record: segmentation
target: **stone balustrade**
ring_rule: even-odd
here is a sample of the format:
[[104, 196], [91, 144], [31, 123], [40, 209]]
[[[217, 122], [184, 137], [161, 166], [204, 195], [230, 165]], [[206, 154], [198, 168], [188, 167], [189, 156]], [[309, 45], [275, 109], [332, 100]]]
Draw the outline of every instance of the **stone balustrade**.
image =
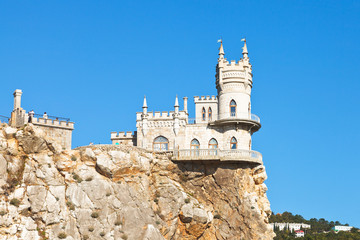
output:
[[226, 161], [252, 162], [254, 163], [263, 164], [262, 159], [262, 154], [256, 151], [249, 150], [235, 149], [230, 150], [210, 149], [181, 149], [179, 150], [174, 150], [172, 160], [177, 161], [190, 161], [203, 160]]

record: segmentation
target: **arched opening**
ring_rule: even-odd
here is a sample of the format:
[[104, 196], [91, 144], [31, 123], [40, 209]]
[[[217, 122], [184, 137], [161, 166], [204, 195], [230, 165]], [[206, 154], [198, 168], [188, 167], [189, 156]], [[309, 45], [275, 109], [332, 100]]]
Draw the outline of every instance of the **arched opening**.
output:
[[237, 139], [234, 137], [232, 137], [230, 143], [230, 149], [237, 149]]
[[212, 138], [209, 142], [209, 149], [217, 149], [218, 147], [218, 143], [216, 139]]
[[212, 111], [211, 107], [209, 107], [208, 112], [208, 120], [211, 121], [212, 119]]
[[193, 139], [191, 142], [191, 147], [190, 145], [191, 149], [199, 149], [200, 148], [200, 144], [198, 140], [197, 139]]
[[159, 136], [155, 138], [153, 144], [153, 150], [156, 151], [164, 151], [168, 150], [169, 143], [168, 139], [162, 136]]
[[199, 156], [199, 152], [200, 144], [198, 140], [197, 139], [193, 139], [191, 142], [190, 146], [191, 148], [191, 155], [194, 156]]
[[206, 119], [206, 111], [204, 107], [202, 110], [202, 121], [205, 121]]
[[211, 155], [216, 156], [217, 154], [218, 143], [216, 139], [212, 138], [211, 140], [210, 138], [209, 145], [209, 155]]
[[236, 115], [236, 102], [233, 100], [231, 100], [230, 105], [230, 115], [231, 117], [235, 117]]

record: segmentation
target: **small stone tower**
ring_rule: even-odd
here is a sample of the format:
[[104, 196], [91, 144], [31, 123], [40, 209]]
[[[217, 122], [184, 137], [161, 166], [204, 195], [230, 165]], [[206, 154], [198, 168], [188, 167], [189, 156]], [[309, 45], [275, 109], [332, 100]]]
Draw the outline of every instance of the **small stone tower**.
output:
[[251, 113], [251, 104], [250, 100], [252, 85], [252, 69], [249, 61], [247, 49], [246, 40], [244, 40], [243, 54], [243, 58], [237, 62], [233, 60], [229, 63], [224, 56], [225, 55], [222, 42], [221, 43], [219, 54], [218, 63], [216, 67], [216, 86], [218, 94], [218, 120], [225, 119], [230, 117], [243, 118], [249, 118]]
[[72, 132], [74, 128], [74, 122], [70, 122], [70, 119], [59, 117], [45, 115], [33, 114], [29, 119], [29, 113], [25, 112], [27, 111], [21, 107], [21, 101], [22, 91], [17, 88], [13, 94], [14, 98], [14, 108], [11, 114], [11, 117], [9, 122], [10, 126], [15, 127], [21, 127], [29, 123], [33, 124], [36, 127], [41, 129], [44, 133], [44, 135], [56, 141], [62, 148], [67, 150], [71, 149], [72, 137]]

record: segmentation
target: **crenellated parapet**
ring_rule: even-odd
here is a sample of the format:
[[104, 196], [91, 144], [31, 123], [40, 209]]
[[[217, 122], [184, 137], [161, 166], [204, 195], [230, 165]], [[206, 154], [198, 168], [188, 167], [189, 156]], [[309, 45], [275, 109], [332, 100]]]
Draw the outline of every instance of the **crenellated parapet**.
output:
[[74, 122], [66, 121], [62, 121], [54, 119], [38, 118], [32, 118], [32, 119], [31, 123], [36, 126], [48, 127], [55, 128], [59, 128], [73, 130], [74, 128]]
[[[163, 112], [157, 111], [154, 112], [150, 111], [152, 112], [147, 112], [147, 114], [146, 116], [149, 121], [154, 120], [170, 120], [170, 121], [174, 119], [174, 111], [161, 111]], [[187, 118], [188, 114], [184, 111], [179, 111], [179, 117], [180, 119], [184, 119]], [[138, 112], [137, 111], [136, 116], [137, 121], [142, 120], [143, 116], [144, 116], [143, 112]]]
[[203, 103], [216, 102], [218, 101], [217, 97], [213, 95], [211, 96], [207, 95], [209, 96], [204, 96], [198, 97], [200, 96], [194, 96], [194, 102], [197, 103]]
[[126, 132], [111, 132], [111, 138], [112, 144], [117, 145], [122, 144], [134, 146], [136, 145], [136, 141], [137, 133], [136, 131], [132, 132], [133, 131], [128, 131]]

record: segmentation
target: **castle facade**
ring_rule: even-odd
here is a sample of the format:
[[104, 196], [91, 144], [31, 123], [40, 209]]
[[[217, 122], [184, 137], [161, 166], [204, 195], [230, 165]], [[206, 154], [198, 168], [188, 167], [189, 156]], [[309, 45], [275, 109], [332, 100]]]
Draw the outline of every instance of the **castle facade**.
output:
[[176, 97], [173, 111], [167, 112], [148, 112], [147, 102], [145, 97], [141, 112], [136, 112], [136, 132], [111, 132], [111, 139], [113, 144], [125, 144], [132, 145], [152, 151], [173, 151], [173, 160], [183, 161], [192, 160], [242, 161], [247, 161], [262, 164], [262, 155], [258, 152], [252, 150], [252, 134], [261, 128], [260, 118], [251, 112], [251, 92], [253, 83], [252, 67], [249, 61], [247, 47], [245, 39], [242, 56], [239, 61], [226, 61], [222, 41], [219, 51], [218, 62], [216, 66], [216, 82], [217, 96], [194, 96], [195, 110], [195, 119], [189, 118], [187, 97], [183, 97], [183, 110], [179, 109], [178, 97]]

